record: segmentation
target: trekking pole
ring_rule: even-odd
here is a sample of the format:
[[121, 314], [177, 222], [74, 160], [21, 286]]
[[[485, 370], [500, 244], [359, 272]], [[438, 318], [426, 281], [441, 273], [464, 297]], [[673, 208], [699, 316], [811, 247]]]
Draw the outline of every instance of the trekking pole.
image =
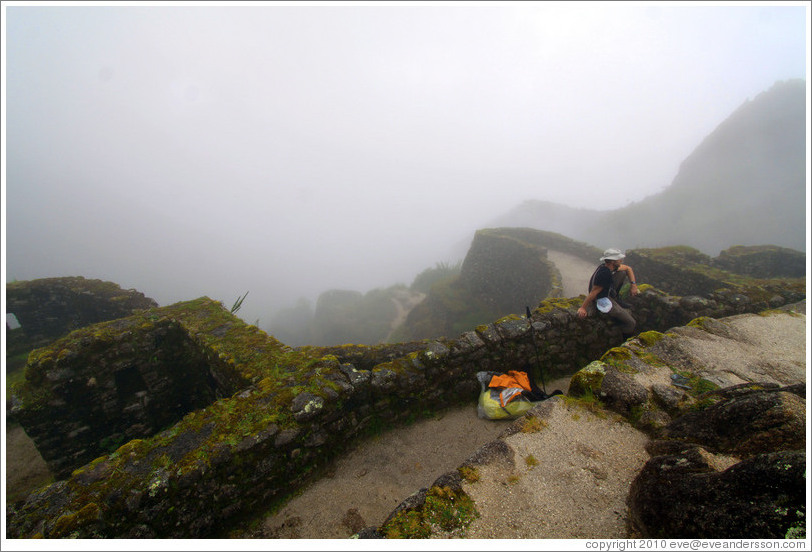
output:
[[532, 326], [531, 315], [530, 311], [529, 306], [526, 306], [526, 314], [528, 321], [530, 324], [530, 331], [532, 339], [533, 346], [535, 351], [536, 361], [537, 374], [541, 380], [542, 384], [542, 390], [546, 396], [546, 387], [540, 362], [538, 349], [535, 336], [535, 332]]

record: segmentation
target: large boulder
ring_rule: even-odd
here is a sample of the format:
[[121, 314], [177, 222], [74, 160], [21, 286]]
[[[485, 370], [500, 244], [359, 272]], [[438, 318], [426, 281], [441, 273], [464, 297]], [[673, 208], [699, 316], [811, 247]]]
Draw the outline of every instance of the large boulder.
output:
[[716, 451], [734, 454], [741, 457], [746, 457], [761, 453], [785, 450], [803, 449], [805, 445], [806, 426], [805, 399], [794, 393], [774, 388], [762, 390], [753, 390], [713, 405], [703, 410], [688, 413], [671, 422], [663, 431], [662, 437], [696, 443]]
[[648, 393], [645, 387], [639, 383], [631, 376], [620, 371], [614, 367], [610, 367], [606, 372], [602, 382], [600, 393], [601, 399], [609, 406], [613, 409], [625, 415], [630, 415], [636, 408], [642, 408], [648, 399]]
[[757, 455], [725, 469], [725, 458], [715, 456], [699, 446], [690, 446], [678, 453], [656, 456], [647, 463], [632, 484], [628, 500], [631, 524], [636, 532], [645, 537], [680, 538], [785, 538], [790, 530], [803, 524], [805, 509], [806, 468], [804, 451], [784, 451]]

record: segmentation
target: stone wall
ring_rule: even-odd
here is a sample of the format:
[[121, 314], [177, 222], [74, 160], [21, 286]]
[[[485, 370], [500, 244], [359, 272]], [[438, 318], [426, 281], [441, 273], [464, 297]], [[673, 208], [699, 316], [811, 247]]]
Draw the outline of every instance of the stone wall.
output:
[[554, 264], [547, 259], [546, 243], [551, 242], [563, 247], [567, 245], [582, 255], [589, 247], [559, 235], [527, 228], [496, 228], [477, 231], [457, 278], [435, 283], [424, 300], [410, 311], [404, 323], [397, 332], [406, 339], [420, 339], [459, 334], [463, 330], [508, 314], [522, 311], [524, 307], [535, 305], [543, 298], [561, 296], [563, 292], [560, 273]]
[[7, 332], [7, 356], [26, 353], [72, 331], [95, 323], [129, 316], [138, 310], [156, 307], [158, 303], [135, 290], [124, 290], [114, 283], [80, 277], [63, 277], [6, 283], [6, 312], [14, 314], [21, 327]]
[[527, 229], [500, 228], [477, 231], [472, 244], [461, 267], [460, 280], [461, 285], [472, 292], [475, 298], [490, 306], [494, 312], [502, 314], [520, 311], [523, 305], [536, 305], [544, 298], [551, 295], [553, 284], [551, 274], [557, 271], [554, 266], [547, 258], [547, 249], [537, 243], [533, 230]]
[[698, 250], [684, 246], [676, 246], [654, 249], [637, 249], [628, 251], [624, 263], [632, 266], [638, 279], [668, 293], [681, 296], [692, 295], [702, 296], [726, 285], [726, 279], [730, 278], [731, 274], [711, 269], [711, 258]]
[[403, 357], [411, 353], [416, 353], [425, 349], [432, 340], [425, 340], [401, 343], [374, 345], [362, 345], [350, 344], [335, 346], [303, 346], [296, 349], [315, 357], [334, 356], [341, 364], [351, 364], [358, 370], [371, 370], [377, 365]]
[[[153, 311], [153, 316], [174, 318], [205, 352], [215, 351], [221, 362], [234, 367], [250, 384], [237, 394], [185, 415], [179, 423], [151, 438], [133, 441], [74, 472], [71, 477], [37, 492], [9, 509], [8, 537], [198, 537], [222, 535], [240, 516], [263, 510], [290, 495], [355, 440], [367, 433], [458, 402], [474, 402], [480, 389], [474, 375], [481, 370], [525, 369], [539, 363], [547, 377], [570, 375], [622, 341], [620, 331], [605, 318], [580, 319], [575, 312], [583, 298], [546, 300], [534, 310], [530, 320], [514, 314], [456, 337], [426, 341], [424, 348], [364, 370], [346, 361], [352, 356], [320, 355], [318, 349], [294, 351], [222, 311], [215, 313], [190, 302]], [[675, 297], [645, 285], [639, 296], [628, 299], [639, 322], [638, 331], [665, 330], [700, 316], [719, 316], [756, 311], [804, 298], [805, 281], [778, 281], [758, 288], [739, 287], [734, 291], [717, 290], [708, 297]]]
[[582, 259], [588, 262], [597, 262], [602, 255], [603, 251], [589, 244], [575, 240], [558, 233], [530, 228], [502, 228], [504, 229], [496, 229], [501, 232], [508, 232], [517, 239], [543, 247], [552, 250], [567, 253]]
[[27, 384], [19, 388], [12, 408], [15, 418], [24, 428], [57, 479], [68, 477], [73, 470], [133, 439], [149, 437], [180, 420], [186, 413], [208, 406], [218, 398], [229, 396], [247, 384], [232, 367], [198, 346], [181, 324], [165, 317], [154, 322], [148, 318], [134, 316], [76, 331], [47, 348], [36, 350], [29, 358], [26, 374]]
[[806, 274], [806, 254], [792, 249], [766, 245], [768, 246], [735, 246], [721, 252], [719, 256], [713, 259], [713, 266], [724, 270], [757, 278], [776, 278], [780, 277], [797, 278], [804, 278]]

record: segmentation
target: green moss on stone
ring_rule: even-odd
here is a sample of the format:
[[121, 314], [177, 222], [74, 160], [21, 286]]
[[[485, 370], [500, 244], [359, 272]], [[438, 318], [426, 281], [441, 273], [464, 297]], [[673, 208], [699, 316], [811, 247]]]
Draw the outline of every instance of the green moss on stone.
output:
[[632, 358], [632, 351], [625, 347], [614, 347], [608, 351], [601, 357], [600, 361], [608, 365], [610, 365], [622, 372], [632, 374], [638, 372], [629, 362]]
[[470, 483], [474, 483], [480, 480], [480, 476], [479, 472], [476, 467], [466, 466], [462, 466], [457, 469], [461, 477]]
[[547, 298], [541, 302], [534, 312], [540, 314], [545, 314], [556, 310], [577, 311], [583, 302], [583, 296], [577, 296], [579, 297], [567, 298]]
[[87, 523], [98, 519], [100, 511], [98, 505], [94, 503], [88, 503], [77, 512], [63, 515], [58, 518], [50, 535], [51, 538], [62, 538], [66, 537]]
[[638, 339], [644, 347], [649, 347], [662, 340], [665, 336], [664, 334], [656, 331], [647, 331], [640, 333], [637, 337]]
[[687, 322], [686, 326], [690, 327], [694, 327], [700, 329], [704, 331], [708, 331], [708, 326], [707, 328], [706, 322], [710, 317], [699, 317]]
[[436, 529], [458, 535], [474, 520], [480, 516], [472, 499], [464, 491], [455, 491], [448, 487], [442, 487], [434, 486], [428, 490], [424, 504], [420, 508], [400, 511], [380, 529], [387, 538], [429, 538]]
[[688, 386], [691, 388], [687, 391], [689, 395], [696, 397], [712, 391], [718, 390], [720, 387], [716, 384], [690, 371], [684, 370], [674, 371], [688, 380]]
[[599, 393], [605, 373], [606, 364], [601, 361], [594, 361], [577, 372], [571, 377], [568, 394], [573, 397], [580, 397], [589, 394], [595, 396]]

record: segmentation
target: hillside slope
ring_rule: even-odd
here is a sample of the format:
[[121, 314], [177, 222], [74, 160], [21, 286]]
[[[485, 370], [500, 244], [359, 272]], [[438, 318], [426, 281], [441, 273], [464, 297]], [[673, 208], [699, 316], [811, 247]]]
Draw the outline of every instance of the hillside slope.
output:
[[796, 79], [777, 83], [771, 88], [746, 102], [715, 129], [682, 164], [672, 184], [662, 192], [620, 209], [605, 211], [573, 208], [540, 201], [527, 201], [492, 223], [502, 226], [523, 226], [558, 232], [579, 240], [605, 247], [658, 247], [679, 244], [692, 246], [710, 255], [717, 255], [720, 250], [731, 245], [754, 245], [773, 244], [805, 252], [806, 216], [806, 82]]

